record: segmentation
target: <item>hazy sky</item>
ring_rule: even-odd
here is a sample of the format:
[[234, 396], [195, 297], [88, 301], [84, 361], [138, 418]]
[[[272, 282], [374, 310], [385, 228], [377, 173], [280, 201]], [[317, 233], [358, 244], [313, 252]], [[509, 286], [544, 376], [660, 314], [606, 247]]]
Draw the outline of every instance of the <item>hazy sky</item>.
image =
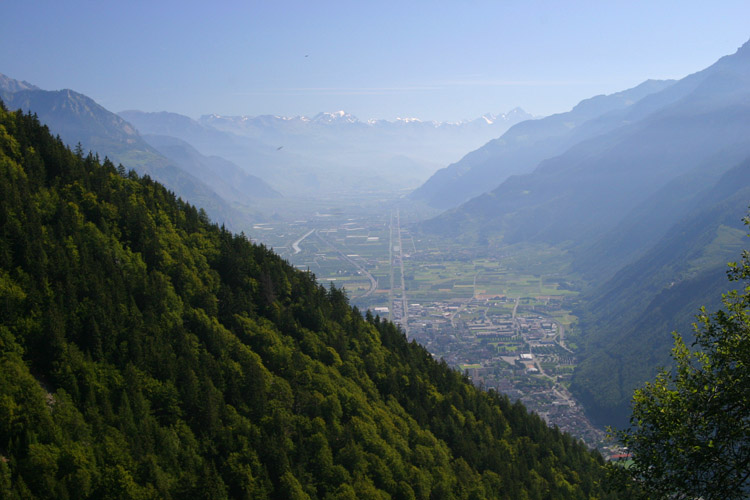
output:
[[632, 87], [648, 78], [679, 78], [710, 65], [721, 56], [732, 53], [750, 37], [750, 1], [531, 1], [527, 0], [399, 1], [200, 1], [90, 1], [0, 0], [0, 73], [50, 89], [72, 88], [93, 98], [110, 110], [174, 111], [194, 117], [207, 113], [305, 115], [344, 109], [363, 119], [406, 117], [452, 121], [477, 117], [486, 112], [503, 112], [517, 106], [538, 115], [566, 111], [582, 98]]

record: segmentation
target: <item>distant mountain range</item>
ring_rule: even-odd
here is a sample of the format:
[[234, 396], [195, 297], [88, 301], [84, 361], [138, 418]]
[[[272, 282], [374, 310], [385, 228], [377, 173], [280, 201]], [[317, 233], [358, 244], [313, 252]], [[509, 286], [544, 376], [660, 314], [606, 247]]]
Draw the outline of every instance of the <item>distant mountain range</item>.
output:
[[455, 122], [425, 121], [418, 118], [398, 118], [394, 121], [373, 119], [361, 122], [357, 117], [342, 110], [334, 112], [322, 112], [312, 117], [300, 116], [289, 117], [274, 115], [246, 116], [224, 116], [213, 114], [202, 116], [199, 121], [219, 129], [252, 131], [252, 133], [262, 134], [274, 129], [284, 129], [290, 132], [298, 131], [304, 128], [311, 129], [322, 125], [329, 126], [351, 127], [356, 125], [379, 129], [397, 128], [401, 131], [405, 128], [420, 129], [440, 129], [486, 131], [485, 134], [493, 135], [504, 132], [513, 124], [534, 118], [532, 115], [517, 107], [506, 113], [494, 114], [489, 113], [475, 119]]
[[[652, 376], [657, 365], [667, 362], [672, 329], [678, 327], [685, 333], [699, 304], [717, 304], [720, 290], [730, 287], [722, 271], [727, 261], [735, 259], [744, 239], [741, 221], [750, 201], [750, 41], [732, 55], [724, 57], [711, 66], [675, 82], [648, 82], [619, 96], [632, 95], [615, 105], [610, 96], [596, 99], [608, 109], [570, 124], [571, 132], [564, 132], [565, 114], [516, 125], [503, 136], [463, 160], [484, 156], [482, 167], [467, 168], [462, 177], [483, 173], [486, 186], [503, 173], [508, 158], [523, 158], [531, 172], [507, 178], [495, 188], [421, 225], [423, 230], [482, 244], [534, 243], [559, 246], [571, 252], [573, 271], [590, 283], [580, 306], [584, 360], [575, 373], [573, 388], [597, 421], [625, 423], [632, 388]], [[437, 185], [438, 174], [412, 196], [421, 196]], [[536, 146], [509, 147], [526, 139]], [[581, 113], [580, 105], [566, 116]], [[456, 190], [463, 184], [456, 178]]]
[[417, 186], [441, 165], [501, 134], [514, 124], [533, 117], [519, 108], [498, 116], [489, 114], [474, 120], [454, 123], [422, 121], [414, 118], [406, 118], [393, 121], [379, 120], [362, 121], [344, 111], [320, 113], [312, 117], [256, 116], [234, 116], [206, 115], [197, 120], [172, 113], [146, 113], [138, 111], [124, 111], [119, 114], [132, 123], [143, 133], [174, 136], [190, 143], [204, 154], [218, 155], [231, 160], [254, 174], [267, 180], [284, 194], [309, 196], [312, 191], [321, 194], [340, 192], [354, 192], [380, 185], [388, 189], [403, 189]]

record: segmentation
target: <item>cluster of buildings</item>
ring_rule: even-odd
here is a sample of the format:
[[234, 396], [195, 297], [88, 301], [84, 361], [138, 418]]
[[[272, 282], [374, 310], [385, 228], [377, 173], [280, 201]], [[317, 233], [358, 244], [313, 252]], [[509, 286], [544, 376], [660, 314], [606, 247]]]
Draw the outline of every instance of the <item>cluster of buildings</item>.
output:
[[492, 297], [408, 305], [409, 335], [427, 348], [433, 355], [462, 370], [479, 386], [507, 394], [513, 400], [520, 399], [528, 408], [541, 416], [549, 423], [582, 439], [592, 447], [601, 447], [605, 442], [605, 434], [589, 422], [581, 408], [563, 385], [569, 378], [576, 361], [575, 356], [557, 342], [562, 328], [550, 317], [531, 312], [526, 308], [514, 314], [510, 313], [509, 301], [493, 295]]

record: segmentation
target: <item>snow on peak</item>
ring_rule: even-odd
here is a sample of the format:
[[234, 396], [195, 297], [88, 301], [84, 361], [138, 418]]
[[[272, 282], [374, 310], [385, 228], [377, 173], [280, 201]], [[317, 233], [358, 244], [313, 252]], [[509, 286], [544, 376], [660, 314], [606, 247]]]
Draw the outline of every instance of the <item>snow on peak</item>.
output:
[[414, 117], [398, 117], [394, 120], [380, 119], [370, 119], [363, 121], [343, 110], [328, 112], [321, 112], [311, 117], [303, 116], [264, 115], [254, 116], [225, 116], [217, 114], [203, 115], [201, 121], [219, 126], [222, 121], [226, 127], [231, 123], [237, 126], [246, 127], [254, 127], [277, 126], [283, 123], [293, 124], [298, 123], [310, 126], [314, 124], [327, 125], [353, 125], [377, 127], [386, 127], [393, 126], [408, 127], [431, 126], [436, 128], [447, 127], [493, 127], [509, 125], [524, 120], [534, 118], [520, 108], [515, 108], [505, 113], [487, 113], [473, 120], [464, 120], [456, 122], [427, 121]]
[[354, 116], [342, 110], [334, 112], [322, 112], [313, 117], [312, 121], [324, 123], [357, 123], [359, 120]]

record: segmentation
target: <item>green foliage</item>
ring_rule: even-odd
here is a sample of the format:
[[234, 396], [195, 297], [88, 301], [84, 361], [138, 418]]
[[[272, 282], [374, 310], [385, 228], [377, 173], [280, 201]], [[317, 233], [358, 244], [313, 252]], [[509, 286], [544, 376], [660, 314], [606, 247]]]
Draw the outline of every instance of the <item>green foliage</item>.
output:
[[[750, 253], [744, 250], [741, 263], [730, 263], [729, 280], [745, 282], [741, 293], [735, 290], [723, 295], [724, 309], [710, 315], [702, 308], [695, 326], [695, 341], [691, 350], [675, 332], [675, 345], [672, 351], [675, 367], [670, 371], [662, 370], [655, 380], [635, 392], [630, 430], [618, 432], [619, 440], [633, 452], [632, 475], [647, 491], [660, 498], [746, 499], [750, 489], [750, 359]], [[750, 226], [750, 218], [745, 218], [746, 224]]]
[[435, 360], [419, 345], [409, 342], [396, 326], [350, 307], [342, 290], [321, 288], [310, 273], [299, 272], [263, 246], [210, 223], [204, 212], [180, 200], [154, 181], [66, 148], [31, 116], [0, 110], [0, 454], [0, 486], [12, 498], [533, 498], [603, 498], [605, 488], [601, 457], [499, 395], [478, 391], [464, 377]]

